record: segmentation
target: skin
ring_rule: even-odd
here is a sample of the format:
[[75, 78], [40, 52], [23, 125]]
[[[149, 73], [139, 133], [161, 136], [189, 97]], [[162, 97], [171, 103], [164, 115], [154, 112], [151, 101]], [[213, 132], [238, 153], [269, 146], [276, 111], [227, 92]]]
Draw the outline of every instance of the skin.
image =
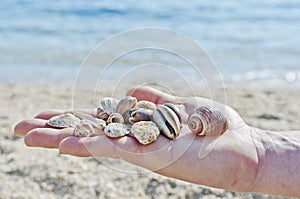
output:
[[[45, 122], [50, 118], [61, 113], [73, 111], [50, 110], [40, 113], [35, 118], [22, 121], [17, 124], [14, 130], [16, 135], [24, 136], [25, 145], [33, 147], [58, 148], [60, 153], [83, 157], [94, 156], [119, 158], [145, 168], [162, 175], [198, 184], [240, 192], [252, 192], [296, 197], [300, 197], [300, 132], [271, 132], [250, 127], [244, 122], [237, 112], [228, 106], [199, 97], [182, 98], [169, 95], [149, 87], [131, 88], [126, 94], [134, 96], [139, 100], [148, 100], [158, 104], [169, 102], [181, 105], [183, 125], [180, 136], [172, 141], [163, 136], [159, 136], [158, 140], [151, 144], [144, 146], [138, 143], [135, 138], [129, 136], [116, 139], [107, 138], [101, 130], [96, 130], [96, 136], [80, 138], [73, 136], [73, 128], [59, 129], [50, 128]], [[217, 108], [228, 118], [228, 130], [220, 136], [195, 136], [186, 125], [187, 117], [197, 106], [212, 106]], [[95, 110], [90, 110], [89, 114], [94, 114]]]

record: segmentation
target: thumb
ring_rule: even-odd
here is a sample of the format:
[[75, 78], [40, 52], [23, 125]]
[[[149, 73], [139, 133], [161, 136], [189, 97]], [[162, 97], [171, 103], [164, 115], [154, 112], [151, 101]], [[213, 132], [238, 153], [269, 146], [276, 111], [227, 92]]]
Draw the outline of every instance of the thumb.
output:
[[180, 99], [180, 98], [163, 92], [153, 88], [145, 86], [141, 86], [139, 87], [134, 87], [128, 90], [126, 94], [127, 96], [131, 96], [136, 97], [138, 101], [145, 100], [150, 101], [157, 104], [161, 104], [169, 102], [174, 103], [174, 104], [179, 103]]

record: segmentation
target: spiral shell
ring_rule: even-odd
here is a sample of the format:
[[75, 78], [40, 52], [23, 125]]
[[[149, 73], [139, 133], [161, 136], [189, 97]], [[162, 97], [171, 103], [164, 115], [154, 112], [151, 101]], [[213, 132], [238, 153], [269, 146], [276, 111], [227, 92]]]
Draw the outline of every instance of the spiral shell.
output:
[[107, 120], [108, 125], [110, 123], [124, 123], [124, 120], [122, 115], [118, 113], [114, 113], [110, 114], [110, 115]]
[[191, 131], [196, 134], [202, 136], [215, 136], [223, 134], [228, 128], [228, 122], [224, 115], [218, 110], [214, 108], [210, 107], [198, 107], [191, 113], [188, 119], [188, 125]]

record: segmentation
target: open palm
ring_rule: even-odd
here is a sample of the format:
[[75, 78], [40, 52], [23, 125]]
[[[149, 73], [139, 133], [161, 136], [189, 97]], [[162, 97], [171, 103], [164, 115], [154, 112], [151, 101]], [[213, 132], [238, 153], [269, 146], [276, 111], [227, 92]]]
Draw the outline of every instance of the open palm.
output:
[[[135, 96], [139, 100], [148, 100], [158, 104], [170, 102], [180, 105], [182, 112], [183, 126], [180, 136], [172, 141], [161, 135], [156, 142], [145, 146], [139, 144], [134, 138], [129, 136], [116, 139], [107, 138], [102, 131], [96, 130], [97, 136], [80, 138], [73, 136], [73, 128], [59, 129], [50, 128], [46, 123], [48, 119], [56, 115], [66, 112], [54, 110], [41, 113], [34, 118], [22, 121], [14, 127], [17, 135], [25, 136], [25, 143], [29, 146], [33, 146], [51, 148], [58, 148], [60, 153], [78, 156], [95, 156], [119, 158], [163, 175], [199, 184], [222, 188], [237, 191], [252, 191], [256, 179], [258, 158], [254, 140], [255, 140], [257, 133], [255, 129], [246, 125], [238, 114], [231, 108], [225, 105], [200, 97], [180, 98], [166, 94], [160, 91], [148, 87], [134, 88], [128, 91], [127, 95]], [[186, 124], [187, 118], [191, 111], [198, 106], [214, 106], [221, 110], [228, 120], [228, 129], [222, 136], [216, 137], [205, 137], [195, 136], [189, 129]], [[94, 115], [94, 109], [89, 112]]]

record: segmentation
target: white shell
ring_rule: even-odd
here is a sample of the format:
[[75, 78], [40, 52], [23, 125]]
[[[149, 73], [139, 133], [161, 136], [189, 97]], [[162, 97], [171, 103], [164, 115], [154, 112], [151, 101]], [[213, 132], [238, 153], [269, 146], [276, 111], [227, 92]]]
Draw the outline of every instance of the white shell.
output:
[[171, 139], [175, 139], [180, 133], [181, 128], [181, 124], [180, 120], [174, 111], [168, 107], [164, 105], [159, 105], [158, 104], [156, 112], [155, 110], [152, 117], [152, 120], [159, 128], [162, 133], [167, 137]]
[[72, 114], [71, 113], [67, 113], [65, 114], [61, 114], [53, 117], [48, 120], [47, 123], [49, 126], [59, 128], [64, 128], [73, 127], [77, 125], [80, 121], [80, 119], [76, 117]]
[[104, 129], [106, 125], [106, 122], [105, 121], [101, 119], [95, 118], [92, 116], [91, 115], [80, 112], [74, 112], [74, 115], [79, 118], [83, 120], [85, 120], [95, 127], [95, 128]]
[[157, 126], [153, 122], [149, 121], [141, 121], [136, 123], [132, 126], [131, 131], [134, 136], [141, 144], [146, 145], [151, 143], [158, 139], [160, 132]]
[[95, 132], [93, 126], [88, 122], [84, 120], [81, 120], [74, 128], [74, 135], [80, 137], [85, 137], [90, 136], [95, 134]]
[[138, 102], [137, 101], [136, 108], [139, 109], [141, 108], [146, 109], [155, 110], [156, 108], [156, 104], [152, 102], [143, 100]]
[[122, 98], [119, 102], [116, 107], [116, 111], [114, 111], [122, 115], [127, 111], [133, 108], [133, 106], [134, 108], [137, 102], [137, 99], [135, 97], [129, 96], [125, 96], [127, 97]]
[[218, 110], [214, 108], [210, 107], [198, 107], [191, 113], [188, 119], [188, 125], [191, 131], [196, 134], [202, 136], [215, 136], [223, 134], [228, 128], [228, 122], [224, 115]]
[[118, 123], [111, 123], [107, 125], [104, 130], [105, 135], [111, 138], [115, 138], [122, 137], [129, 134], [130, 132], [130, 128], [124, 124]]
[[138, 109], [132, 112], [130, 118], [129, 116], [129, 121], [132, 125], [133, 124], [140, 121], [150, 121], [151, 119], [152, 114], [153, 116], [153, 110], [140, 108], [141, 109]]
[[110, 114], [116, 111], [117, 104], [119, 103], [119, 100], [114, 98], [108, 97], [106, 97], [102, 99], [101, 102], [101, 106], [104, 111], [105, 112], [109, 114]]
[[107, 123], [124, 123], [124, 120], [122, 115], [118, 113], [114, 113], [110, 114], [110, 115], [107, 120]]

